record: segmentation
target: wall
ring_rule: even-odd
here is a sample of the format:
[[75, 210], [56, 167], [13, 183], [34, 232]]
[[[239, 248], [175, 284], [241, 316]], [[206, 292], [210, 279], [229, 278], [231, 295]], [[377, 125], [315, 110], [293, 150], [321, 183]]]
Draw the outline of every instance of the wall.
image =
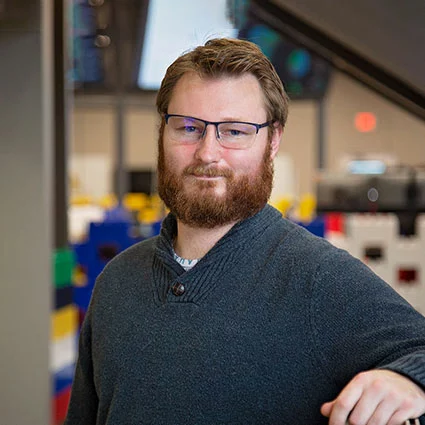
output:
[[[82, 105], [78, 105], [74, 108], [72, 118], [70, 169], [75, 193], [88, 194], [97, 198], [104, 194], [112, 191], [113, 174], [115, 166], [115, 151], [116, 125], [113, 105], [101, 103], [91, 103]], [[156, 163], [156, 143], [157, 117], [152, 101], [147, 106], [135, 105], [127, 106], [125, 117], [125, 133], [126, 141], [124, 149], [124, 161], [127, 167], [155, 169]]]
[[[425, 164], [425, 122], [413, 116], [360, 85], [353, 80], [341, 74], [336, 74], [329, 92], [327, 132], [328, 136], [328, 153], [327, 157], [329, 168], [336, 170], [340, 159], [344, 154], [369, 153], [383, 153], [393, 155], [402, 163], [413, 165]], [[371, 133], [359, 133], [354, 126], [354, 115], [360, 111], [367, 111], [374, 112], [377, 116], [377, 129]]]

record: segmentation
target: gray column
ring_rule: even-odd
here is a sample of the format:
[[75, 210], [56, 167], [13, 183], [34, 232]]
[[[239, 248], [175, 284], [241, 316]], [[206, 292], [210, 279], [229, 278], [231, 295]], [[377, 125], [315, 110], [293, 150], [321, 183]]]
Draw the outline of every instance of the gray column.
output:
[[[0, 20], [0, 232], [1, 243], [0, 264], [0, 422], [9, 425], [45, 425], [51, 423], [51, 390], [49, 368], [49, 351], [52, 280], [51, 272], [52, 234], [52, 124], [53, 120], [52, 93], [52, 0], [25, 1], [25, 6], [8, 21], [7, 15]], [[12, 7], [22, 2], [5, 1]]]

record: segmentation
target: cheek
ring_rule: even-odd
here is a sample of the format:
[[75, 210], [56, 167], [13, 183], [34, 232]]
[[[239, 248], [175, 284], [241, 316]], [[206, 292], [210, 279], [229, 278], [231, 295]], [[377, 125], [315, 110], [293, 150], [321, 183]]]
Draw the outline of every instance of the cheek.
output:
[[256, 173], [260, 168], [262, 163], [263, 153], [261, 152], [249, 152], [241, 150], [234, 150], [232, 151], [228, 150], [227, 155], [223, 155], [224, 160], [226, 161], [228, 167], [232, 169], [236, 175], [241, 174], [247, 174]]
[[170, 147], [165, 146], [164, 155], [166, 165], [170, 168], [176, 170], [180, 170], [184, 168], [188, 165], [193, 161], [193, 153], [194, 149], [190, 146], [177, 146], [179, 147], [172, 146], [168, 146]]

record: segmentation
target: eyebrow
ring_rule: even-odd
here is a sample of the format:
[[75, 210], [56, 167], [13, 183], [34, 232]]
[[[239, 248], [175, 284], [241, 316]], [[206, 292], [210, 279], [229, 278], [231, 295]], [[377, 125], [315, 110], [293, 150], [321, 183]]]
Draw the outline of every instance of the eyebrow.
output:
[[[248, 119], [242, 118], [238, 118], [226, 116], [219, 120], [216, 120], [210, 122], [254, 122], [254, 121]], [[210, 121], [203, 118], [196, 116], [188, 114], [175, 114], [189, 117], [206, 121]]]

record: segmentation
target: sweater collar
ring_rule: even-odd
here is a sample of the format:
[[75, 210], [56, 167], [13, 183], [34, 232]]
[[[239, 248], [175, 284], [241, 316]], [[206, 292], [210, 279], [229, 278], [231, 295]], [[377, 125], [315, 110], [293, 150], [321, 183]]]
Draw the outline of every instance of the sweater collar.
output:
[[[216, 260], [217, 256], [221, 256], [223, 251], [236, 250], [245, 245], [248, 239], [254, 239], [260, 234], [264, 232], [267, 227], [277, 220], [282, 217], [281, 213], [267, 203], [259, 212], [252, 216], [235, 224], [213, 247], [205, 256], [201, 259], [203, 263], [210, 263]], [[169, 213], [163, 221], [156, 251], [159, 256], [170, 266], [176, 271], [180, 269], [180, 266], [174, 267], [176, 263], [173, 257], [173, 241], [177, 233], [177, 221], [174, 214]]]
[[[282, 217], [278, 211], [267, 204], [261, 211], [249, 218], [234, 225], [192, 269], [186, 271], [173, 259], [173, 240], [177, 231], [177, 222], [174, 215], [170, 214], [164, 219], [161, 231], [156, 244], [153, 266], [153, 274], [156, 298], [159, 303], [202, 303], [216, 287], [226, 280], [223, 276], [230, 270], [245, 260], [247, 256], [252, 255], [252, 251], [257, 246], [254, 242], [272, 225]], [[184, 293], [177, 296], [173, 295], [172, 288], [176, 285], [183, 285]]]

